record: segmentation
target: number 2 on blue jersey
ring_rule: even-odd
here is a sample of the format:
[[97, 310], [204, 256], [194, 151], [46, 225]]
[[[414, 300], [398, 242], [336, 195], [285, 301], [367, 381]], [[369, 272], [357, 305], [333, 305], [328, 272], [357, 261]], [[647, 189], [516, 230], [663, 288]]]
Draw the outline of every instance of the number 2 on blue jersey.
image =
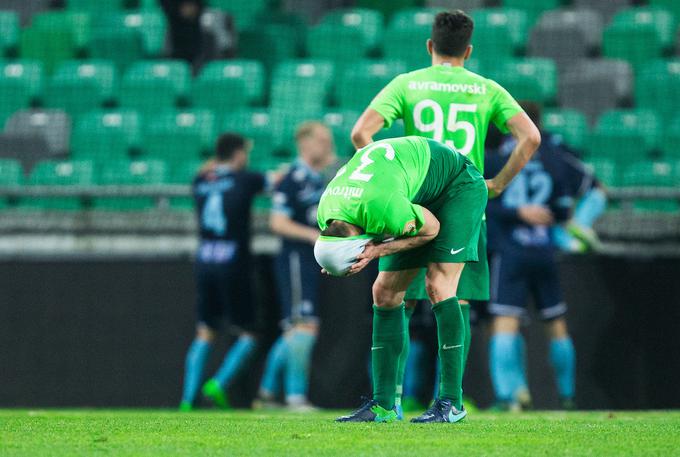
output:
[[545, 205], [548, 201], [551, 195], [553, 187], [552, 179], [548, 173], [542, 170], [538, 170], [530, 172], [523, 170], [511, 183], [502, 196], [504, 206], [511, 208], [516, 208], [527, 205]]
[[201, 223], [204, 228], [209, 230], [220, 236], [224, 236], [227, 229], [227, 219], [223, 210], [223, 195], [219, 192], [210, 192], [208, 196], [201, 214]]

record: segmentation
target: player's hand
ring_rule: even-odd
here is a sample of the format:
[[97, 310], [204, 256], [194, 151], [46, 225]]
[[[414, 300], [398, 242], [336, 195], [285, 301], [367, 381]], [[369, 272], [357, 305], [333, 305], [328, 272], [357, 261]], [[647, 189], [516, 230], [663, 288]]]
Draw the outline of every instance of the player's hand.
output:
[[490, 199], [498, 197], [502, 192], [504, 190], [492, 179], [487, 179], [486, 182], [487, 187], [488, 191], [488, 198]]
[[518, 215], [521, 220], [530, 225], [552, 225], [554, 222], [554, 218], [552, 212], [546, 207], [539, 205], [526, 205], [518, 208]]
[[378, 245], [372, 243], [368, 243], [365, 247], [363, 252], [357, 256], [357, 260], [350, 268], [347, 273], [347, 276], [349, 276], [357, 273], [364, 269], [373, 259], [380, 257], [380, 250]]

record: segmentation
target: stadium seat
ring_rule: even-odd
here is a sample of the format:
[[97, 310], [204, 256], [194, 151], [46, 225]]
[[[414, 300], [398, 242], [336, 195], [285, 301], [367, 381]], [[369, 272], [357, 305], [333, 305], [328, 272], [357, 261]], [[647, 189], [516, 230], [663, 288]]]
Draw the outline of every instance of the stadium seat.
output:
[[23, 30], [21, 36], [21, 57], [27, 59], [34, 59], [42, 62], [47, 73], [51, 74], [58, 64], [65, 60], [73, 59], [81, 56], [85, 49], [90, 36], [90, 16], [82, 13], [62, 12], [47, 12], [36, 15], [31, 26]]
[[572, 0], [574, 8], [588, 8], [599, 12], [603, 17], [605, 24], [609, 22], [612, 17], [619, 11], [630, 7], [634, 2], [634, 0]]
[[[379, 46], [382, 37], [383, 17], [379, 12], [367, 9], [355, 8], [334, 10], [327, 14], [318, 25], [310, 30], [307, 39], [307, 51], [311, 57], [331, 60], [337, 63], [346, 63], [366, 55]], [[342, 46], [337, 45], [342, 42]]]
[[666, 10], [670, 12], [674, 15], [676, 19], [680, 19], [680, 3], [676, 0], [649, 0], [649, 7], [655, 7]]
[[386, 60], [402, 60], [406, 62], [408, 71], [430, 66], [431, 60], [426, 48], [426, 42], [430, 37], [432, 24], [435, 16], [439, 9], [431, 8], [427, 9], [409, 9], [396, 12], [390, 21], [383, 38], [383, 52]]
[[[95, 181], [94, 176], [94, 167], [92, 162], [88, 161], [50, 161], [39, 162], [32, 171], [27, 182], [28, 185], [71, 186], [82, 185], [80, 186], [93, 185]], [[20, 200], [21, 207], [38, 209], [79, 210], [83, 208], [83, 200], [78, 197], [27, 197]]]
[[667, 118], [672, 118], [677, 112], [680, 105], [680, 59], [676, 60], [666, 61], [661, 60], [648, 63], [637, 72], [635, 82], [635, 95], [636, 107], [654, 109]]
[[37, 61], [23, 60], [0, 63], [0, 122], [3, 127], [8, 117], [16, 111], [30, 107], [38, 97], [42, 90], [43, 76], [42, 64]]
[[[182, 161], [171, 166], [168, 183], [180, 185], [187, 185], [191, 184], [201, 168], [204, 162], [202, 161]], [[193, 197], [189, 196], [190, 197], [176, 197], [170, 198], [170, 207], [174, 209], [187, 210], [192, 210], [194, 207], [194, 202]]]
[[112, 63], [105, 61], [66, 61], [59, 66], [47, 85], [44, 98], [45, 106], [52, 108], [60, 108], [74, 116], [100, 108], [106, 103], [112, 100], [117, 82], [117, 75], [115, 67]]
[[621, 186], [620, 167], [618, 163], [612, 160], [604, 158], [593, 158], [585, 161], [586, 166], [595, 176], [603, 184], [608, 187], [617, 187]]
[[497, 65], [497, 69], [488, 74], [511, 93], [515, 99], [536, 101], [545, 104], [551, 104], [555, 99], [557, 91], [557, 69], [553, 60], [541, 58], [525, 58], [505, 61]]
[[381, 13], [384, 18], [388, 18], [396, 12], [405, 9], [417, 7], [422, 4], [422, 0], [390, 0], [388, 3], [383, 0], [355, 0], [354, 4], [356, 7], [370, 9]]
[[643, 159], [656, 149], [661, 137], [661, 126], [660, 121], [656, 113], [650, 110], [611, 110], [604, 113], [599, 119], [591, 135], [588, 146], [590, 157], [605, 157], [625, 163], [638, 159]]
[[186, 62], [175, 60], [159, 60], [157, 61], [144, 61], [135, 63], [128, 69], [123, 78], [120, 91], [119, 102], [122, 107], [137, 109], [143, 114], [153, 113], [173, 108], [188, 94], [190, 79], [190, 69]]
[[529, 22], [534, 23], [537, 18], [545, 11], [556, 9], [561, 6], [562, 0], [502, 0], [501, 3], [504, 8], [513, 8], [525, 11], [527, 13]]
[[254, 21], [257, 16], [261, 13], [269, 10], [273, 2], [270, 0], [209, 0], [205, 3], [210, 7], [221, 10], [226, 11], [235, 18], [236, 25], [238, 29], [243, 29], [255, 25]]
[[192, 92], [192, 101], [194, 106], [216, 110], [235, 109], [250, 104], [256, 104], [262, 101], [264, 90], [264, 69], [261, 63], [253, 60], [225, 60], [211, 62], [204, 66], [199, 76], [194, 80]]
[[460, 9], [469, 13], [472, 10], [482, 8], [488, 3], [484, 0], [426, 0], [425, 5], [432, 8], [451, 9], [455, 8]]
[[275, 69], [272, 79], [270, 100], [272, 108], [303, 112], [316, 112], [321, 111], [328, 101], [334, 77], [334, 67], [331, 62], [320, 60], [291, 60], [279, 64]]
[[141, 34], [136, 30], [124, 28], [118, 28], [114, 30], [100, 29], [94, 30], [91, 41], [89, 55], [95, 59], [104, 59], [112, 61], [119, 69], [123, 70], [135, 61], [142, 60], [145, 56], [144, 44]]
[[18, 48], [20, 27], [19, 22], [19, 17], [15, 11], [0, 11], [0, 51], [3, 56], [11, 56], [15, 54]]
[[[17, 160], [9, 159], [0, 159], [0, 186], [17, 186], [22, 184], [23, 180], [23, 171], [21, 163]], [[0, 209], [6, 208], [11, 205], [12, 199], [7, 197], [0, 197]]]
[[270, 118], [270, 114], [268, 110], [260, 109], [244, 109], [233, 112], [229, 112], [224, 115], [219, 122], [219, 132], [233, 132], [238, 133], [250, 139], [253, 143], [253, 148], [251, 152], [251, 164], [271, 157], [276, 144]]
[[661, 149], [664, 158], [678, 160], [680, 160], [680, 116], [676, 116], [671, 119], [665, 130], [661, 144]]
[[72, 33], [76, 50], [82, 50], [86, 49], [89, 41], [91, 30], [91, 17], [88, 13], [68, 11], [60, 11], [56, 10], [38, 14], [33, 17], [31, 28], [42, 30], [47, 32], [66, 31]]
[[361, 114], [360, 111], [341, 110], [329, 111], [323, 115], [322, 120], [332, 131], [337, 154], [341, 158], [351, 157], [354, 153], [355, 149], [351, 142], [350, 138], [351, 130]]
[[94, 13], [105, 11], [116, 11], [126, 9], [129, 3], [129, 0], [66, 0], [66, 5], [67, 9], [77, 11], [86, 11]]
[[479, 9], [471, 14], [475, 22], [472, 43], [474, 47], [474, 55], [484, 63], [495, 64], [500, 59], [506, 59], [519, 53], [524, 47], [526, 43], [529, 18], [526, 12], [518, 9], [501, 8]]
[[68, 152], [71, 129], [71, 119], [64, 111], [51, 109], [49, 110], [25, 110], [14, 113], [6, 122], [4, 132], [11, 134], [34, 137], [44, 138], [48, 148], [44, 155], [53, 156], [65, 155]]
[[[145, 55], [149, 57], [161, 56], [164, 48], [167, 25], [165, 17], [162, 11], [144, 10], [129, 12], [103, 12], [93, 18], [93, 29], [97, 38], [97, 44], [106, 44], [106, 37], [112, 41], [121, 43], [124, 36], [131, 37], [126, 31], [132, 31], [141, 37], [141, 41]], [[113, 53], [115, 50], [109, 48], [109, 52]], [[128, 38], [129, 44], [133, 41]], [[125, 51], [121, 48], [120, 52]]]
[[338, 105], [344, 109], [353, 109], [363, 111], [382, 88], [392, 80], [397, 75], [406, 71], [406, 64], [401, 61], [375, 61], [365, 60], [363, 61], [358, 61], [347, 68], [339, 78], [336, 87], [336, 100]]
[[53, 5], [53, 0], [0, 0], [0, 9], [7, 11], [13, 11], [18, 14], [21, 26], [25, 27], [29, 25], [33, 17], [40, 12], [48, 10]]
[[[623, 186], [646, 187], [676, 187], [680, 186], [673, 162], [667, 161], [638, 161], [628, 165], [624, 170], [621, 182]], [[638, 210], [647, 211], [659, 211], [676, 212], [680, 209], [680, 205], [677, 200], [651, 199], [643, 199], [633, 201], [633, 208]]]
[[[123, 161], [108, 161], [102, 165], [101, 171], [96, 182], [101, 185], [147, 185], [162, 184], [167, 181], [167, 166], [165, 162], [159, 160]], [[112, 210], [133, 210], [153, 208], [157, 205], [152, 197], [101, 197], [94, 199], [94, 207], [99, 209]]]
[[117, 111], [100, 111], [88, 113], [79, 117], [76, 121], [71, 142], [71, 156], [76, 159], [91, 159], [97, 162], [102, 162], [107, 160], [124, 159], [130, 156], [134, 148], [139, 147], [141, 140], [141, 124], [138, 114], [133, 111]]
[[528, 54], [532, 56], [549, 58], [554, 59], [561, 66], [566, 66], [579, 59], [588, 57], [600, 48], [602, 36], [603, 23], [600, 14], [592, 10], [586, 9], [578, 10], [564, 10], [548, 11], [541, 16], [537, 24], [531, 31], [528, 46]]
[[631, 96], [633, 76], [631, 66], [626, 61], [607, 59], [584, 59], [576, 62], [565, 70], [560, 76], [559, 85], [559, 102], [562, 107], [576, 109], [586, 114], [591, 125], [602, 112], [616, 107]]
[[614, 16], [610, 25], [605, 29], [603, 37], [603, 55], [613, 58], [624, 59], [636, 66], [663, 56], [672, 47], [677, 23], [670, 12], [658, 9], [640, 7], [621, 11]]
[[174, 111], [157, 114], [149, 117], [144, 130], [143, 145], [143, 152], [145, 157], [162, 159], [171, 162], [191, 160], [197, 160], [211, 152], [215, 135], [215, 119], [212, 111], [202, 110], [178, 112]]
[[546, 111], [543, 115], [542, 120], [543, 128], [547, 131], [561, 136], [563, 141], [571, 148], [578, 152], [582, 151], [586, 142], [589, 129], [586, 117], [584, 114], [576, 110], [566, 109], [554, 109]]
[[249, 59], [261, 61], [269, 74], [277, 64], [283, 61], [298, 57], [300, 53], [299, 44], [299, 32], [296, 27], [288, 24], [270, 24], [259, 27], [247, 29], [239, 33], [238, 52], [238, 56], [243, 59]]

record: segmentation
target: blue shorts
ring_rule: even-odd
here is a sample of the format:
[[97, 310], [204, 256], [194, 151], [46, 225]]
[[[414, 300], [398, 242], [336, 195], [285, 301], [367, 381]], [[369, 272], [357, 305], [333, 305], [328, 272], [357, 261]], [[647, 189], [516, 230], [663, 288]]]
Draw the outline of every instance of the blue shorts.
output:
[[218, 330], [225, 318], [234, 326], [242, 330], [251, 330], [255, 328], [256, 315], [251, 283], [251, 264], [247, 255], [240, 255], [230, 242], [212, 241], [202, 243], [198, 251], [195, 269], [195, 277], [197, 296], [196, 309], [198, 322], [205, 325], [214, 330]]
[[282, 318], [285, 326], [293, 325], [297, 323], [312, 322], [317, 320], [317, 310], [320, 269], [314, 257], [313, 247], [290, 248], [284, 245], [276, 261], [276, 276], [282, 311]]
[[542, 320], [551, 320], [562, 316], [567, 312], [567, 307], [563, 300], [558, 275], [558, 270], [553, 252], [541, 250], [534, 252], [529, 250], [524, 251], [496, 253], [492, 255], [490, 267], [491, 273], [491, 299], [488, 310], [491, 315], [524, 318], [528, 318], [527, 305], [530, 294], [533, 300]]

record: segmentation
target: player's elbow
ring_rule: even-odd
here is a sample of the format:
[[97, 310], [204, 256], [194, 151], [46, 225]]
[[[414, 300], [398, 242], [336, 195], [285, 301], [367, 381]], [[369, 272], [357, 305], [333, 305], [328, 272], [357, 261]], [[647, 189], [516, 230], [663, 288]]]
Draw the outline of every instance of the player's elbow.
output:
[[351, 140], [353, 145], [358, 149], [365, 146], [370, 142], [370, 138], [361, 126], [357, 125], [352, 129], [351, 136]]
[[542, 138], [539, 129], [534, 126], [527, 134], [525, 140], [526, 144], [528, 145], [532, 152], [538, 149], [541, 143]]
[[271, 232], [278, 235], [281, 235], [283, 231], [283, 225], [285, 225], [284, 216], [277, 214], [273, 214], [269, 219], [269, 227]]

